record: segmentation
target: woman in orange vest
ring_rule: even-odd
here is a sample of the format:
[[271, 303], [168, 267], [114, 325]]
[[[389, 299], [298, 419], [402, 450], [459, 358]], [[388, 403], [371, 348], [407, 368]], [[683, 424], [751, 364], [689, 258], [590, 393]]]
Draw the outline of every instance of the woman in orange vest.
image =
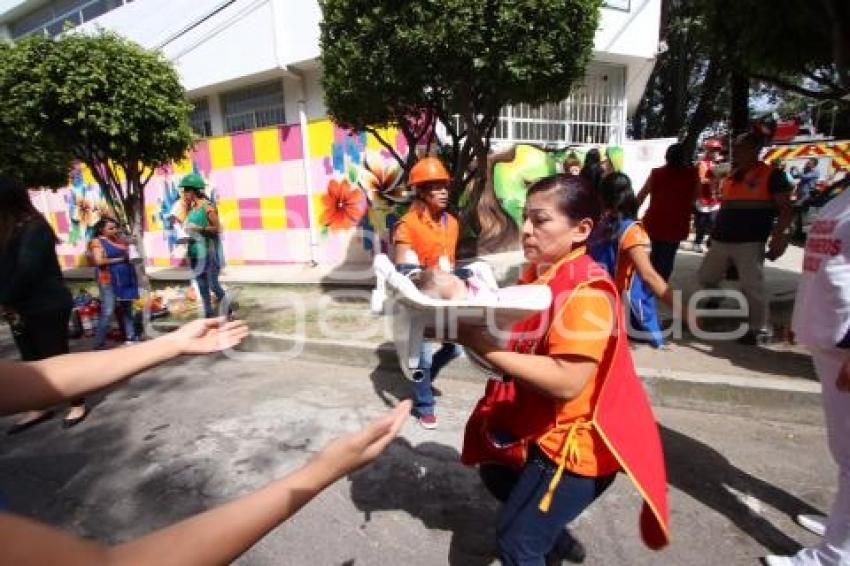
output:
[[493, 493], [505, 501], [499, 520], [497, 544], [503, 565], [543, 565], [547, 559], [583, 555], [564, 529], [607, 489], [618, 471], [628, 472], [646, 501], [641, 523], [644, 540], [655, 549], [667, 544], [666, 476], [657, 426], [629, 354], [624, 321], [616, 289], [608, 274], [586, 254], [585, 244], [601, 214], [601, 203], [590, 186], [580, 177], [558, 175], [537, 181], [528, 191], [522, 235], [523, 250], [529, 265], [520, 278], [520, 283], [547, 284], [554, 294], [552, 309], [516, 325], [506, 346], [499, 345], [486, 329], [461, 327], [459, 340], [505, 374], [505, 382], [491, 381], [467, 424], [462, 456], [464, 464], [480, 464], [481, 477]]
[[[416, 189], [416, 197], [408, 211], [395, 226], [393, 239], [395, 264], [399, 266], [411, 263], [418, 267], [451, 271], [454, 266], [459, 236], [459, 224], [456, 218], [448, 212], [450, 176], [440, 160], [434, 157], [425, 157], [417, 162], [411, 171], [408, 183]], [[432, 382], [441, 368], [461, 353], [456, 345], [447, 343], [435, 351], [431, 343], [423, 343], [418, 374], [421, 378], [413, 383], [414, 403], [414, 413], [423, 428], [432, 429], [437, 427], [434, 393]]]

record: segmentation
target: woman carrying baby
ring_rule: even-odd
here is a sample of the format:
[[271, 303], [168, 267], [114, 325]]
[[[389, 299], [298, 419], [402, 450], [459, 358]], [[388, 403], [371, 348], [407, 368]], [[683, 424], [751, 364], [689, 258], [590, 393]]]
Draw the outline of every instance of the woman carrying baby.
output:
[[462, 459], [467, 465], [479, 464], [483, 482], [493, 494], [504, 502], [498, 525], [498, 548], [503, 565], [541, 565], [547, 560], [583, 556], [582, 549], [565, 528], [609, 487], [618, 471], [625, 470], [632, 476], [647, 504], [642, 519], [644, 540], [655, 549], [667, 543], [666, 477], [657, 426], [631, 360], [616, 287], [605, 271], [586, 254], [586, 242], [601, 214], [601, 203], [593, 190], [582, 177], [558, 175], [537, 181], [528, 191], [522, 231], [522, 246], [529, 265], [520, 278], [520, 283], [546, 284], [553, 292], [551, 310], [516, 324], [506, 345], [500, 344], [485, 328], [461, 326], [459, 341], [504, 373], [505, 382], [491, 381], [467, 423]]

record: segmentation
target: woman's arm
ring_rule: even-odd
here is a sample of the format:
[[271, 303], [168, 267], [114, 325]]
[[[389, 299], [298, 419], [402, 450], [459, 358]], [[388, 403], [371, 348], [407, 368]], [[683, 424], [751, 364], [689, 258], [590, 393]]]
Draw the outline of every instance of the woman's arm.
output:
[[222, 319], [200, 319], [187, 324], [178, 330], [150, 341], [119, 349], [69, 354], [29, 363], [0, 361], [0, 415], [6, 415], [31, 409], [38, 409], [97, 390], [182, 354], [199, 354], [224, 350], [239, 344], [249, 331], [243, 321], [226, 322]]
[[651, 175], [647, 179], [645, 183], [637, 195], [637, 203], [639, 209], [642, 206], [644, 201], [651, 191]]
[[271, 530], [290, 517], [321, 491], [341, 477], [374, 460], [395, 437], [407, 418], [411, 407], [410, 401], [406, 401], [358, 432], [346, 435], [333, 441], [316, 456], [298, 470], [253, 493], [140, 538], [111, 548], [89, 542], [27, 519], [0, 513], [0, 538], [5, 541], [0, 547], [0, 563], [24, 566], [59, 563], [69, 566], [88, 565], [156, 564], [164, 566], [187, 566], [224, 564], [232, 562]]
[[108, 258], [104, 250], [102, 245], [98, 243], [97, 245], [92, 245], [92, 260], [95, 266], [101, 267], [124, 262], [125, 258]]
[[408, 251], [412, 250], [412, 246], [410, 244], [402, 243], [396, 243], [394, 246], [394, 263], [397, 265], [406, 263], [406, 257]]
[[214, 235], [220, 233], [220, 224], [218, 215], [217, 211], [215, 207], [211, 205], [207, 205], [206, 213], [208, 222], [208, 226], [200, 231], [204, 233]]
[[[551, 356], [519, 353], [507, 350], [482, 326], [468, 325], [461, 323], [458, 333], [458, 342], [463, 345], [472, 349], [488, 362], [505, 374], [522, 381], [544, 394], [557, 399], [568, 400], [576, 397], [582, 390], [596, 370], [598, 363], [590, 357], [571, 354]], [[592, 330], [594, 334], [600, 330]]]
[[[653, 292], [653, 294], [674, 310], [674, 315], [679, 316], [684, 316], [683, 308], [680, 301], [677, 307], [674, 300], [672, 287], [658, 274], [651, 263], [649, 254], [645, 245], [637, 245], [628, 249], [627, 252], [635, 267], [636, 271]], [[679, 312], [675, 312], [678, 307]]]

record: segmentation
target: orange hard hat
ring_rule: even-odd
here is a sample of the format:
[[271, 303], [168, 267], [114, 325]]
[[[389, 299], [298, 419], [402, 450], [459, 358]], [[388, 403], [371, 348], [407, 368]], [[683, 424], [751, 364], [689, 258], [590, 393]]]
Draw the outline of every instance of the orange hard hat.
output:
[[442, 163], [438, 158], [429, 156], [421, 159], [415, 164], [410, 173], [409, 180], [409, 184], [414, 186], [431, 182], [444, 182], [448, 183], [450, 180], [450, 175]]

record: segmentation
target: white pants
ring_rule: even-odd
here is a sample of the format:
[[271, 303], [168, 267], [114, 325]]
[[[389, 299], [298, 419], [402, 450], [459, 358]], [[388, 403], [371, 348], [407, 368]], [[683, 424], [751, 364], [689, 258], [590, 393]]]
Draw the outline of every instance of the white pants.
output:
[[760, 330], [769, 328], [769, 310], [767, 301], [764, 274], [765, 245], [759, 242], [749, 243], [730, 243], [713, 241], [709, 250], [703, 259], [698, 272], [699, 282], [703, 288], [716, 288], [725, 277], [730, 262], [734, 264], [738, 272], [740, 288], [748, 303], [750, 329], [755, 332]]
[[838, 491], [827, 520], [826, 531], [821, 543], [817, 546], [802, 549], [793, 559], [795, 566], [850, 566], [850, 392], [839, 391], [836, 387], [835, 383], [840, 367], [850, 355], [849, 350], [831, 349], [829, 350], [814, 350], [813, 355], [816, 372], [822, 384], [822, 395], [829, 448], [833, 457], [839, 468], [838, 479]]

